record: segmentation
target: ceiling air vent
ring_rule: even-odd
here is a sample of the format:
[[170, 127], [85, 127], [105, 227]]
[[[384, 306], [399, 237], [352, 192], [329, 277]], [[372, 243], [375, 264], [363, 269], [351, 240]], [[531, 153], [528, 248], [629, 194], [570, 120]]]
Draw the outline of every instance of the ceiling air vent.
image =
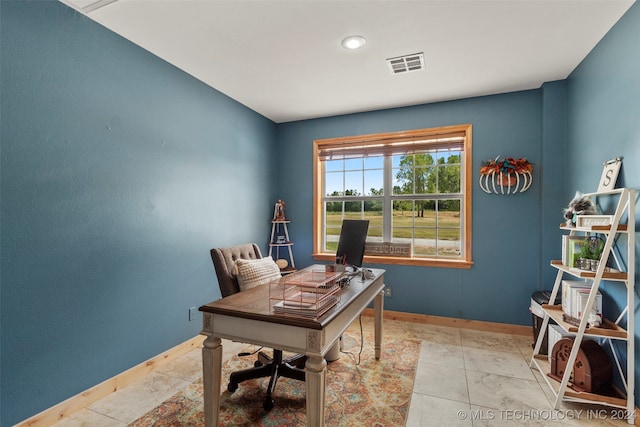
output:
[[424, 70], [424, 60], [423, 53], [418, 53], [392, 58], [386, 60], [391, 70], [392, 74], [396, 74], [407, 73], [405, 72]]

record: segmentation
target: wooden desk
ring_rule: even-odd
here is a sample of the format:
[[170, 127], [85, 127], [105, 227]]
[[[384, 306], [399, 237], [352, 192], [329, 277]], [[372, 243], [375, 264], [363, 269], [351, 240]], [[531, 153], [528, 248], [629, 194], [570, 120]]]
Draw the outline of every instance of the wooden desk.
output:
[[[380, 360], [382, 334], [384, 270], [372, 269], [374, 277], [363, 281], [360, 275], [353, 277], [350, 284], [342, 289], [339, 303], [317, 320], [274, 315], [270, 306], [268, 286], [261, 286], [206, 304], [198, 309], [203, 312], [203, 328], [201, 334], [206, 335], [202, 350], [204, 393], [205, 427], [218, 427], [221, 386], [222, 351], [221, 338], [244, 342], [287, 351], [306, 354], [306, 392], [307, 426], [316, 427], [324, 426], [326, 361], [323, 357], [348, 327], [370, 303], [374, 302], [375, 358]], [[324, 270], [324, 266], [313, 266], [307, 268]]]

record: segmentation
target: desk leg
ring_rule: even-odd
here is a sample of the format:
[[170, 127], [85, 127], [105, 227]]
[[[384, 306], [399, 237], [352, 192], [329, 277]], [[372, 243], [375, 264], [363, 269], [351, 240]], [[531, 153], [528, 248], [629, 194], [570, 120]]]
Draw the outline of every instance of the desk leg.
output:
[[325, 380], [327, 361], [321, 356], [314, 356], [307, 356], [307, 360], [305, 366], [306, 376], [305, 380], [306, 388], [307, 424], [308, 427], [323, 427], [325, 416]]
[[221, 344], [221, 339], [210, 335], [204, 342], [202, 351], [203, 371], [204, 410], [205, 414], [205, 427], [217, 427], [219, 418], [221, 383], [221, 378], [222, 358], [223, 348]]
[[384, 289], [374, 298], [374, 318], [375, 348], [375, 357], [378, 361], [381, 356], [382, 335], [383, 329], [383, 317], [384, 295]]

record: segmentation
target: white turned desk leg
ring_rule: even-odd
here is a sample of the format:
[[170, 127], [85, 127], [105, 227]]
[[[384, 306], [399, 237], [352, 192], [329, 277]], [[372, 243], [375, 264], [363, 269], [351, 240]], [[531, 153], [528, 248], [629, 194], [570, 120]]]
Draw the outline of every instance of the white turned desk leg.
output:
[[306, 379], [305, 377], [306, 391], [307, 421], [307, 427], [323, 427], [325, 416], [325, 380], [327, 363], [323, 356], [307, 356], [307, 360], [305, 365]]
[[221, 383], [221, 373], [223, 348], [221, 344], [221, 339], [213, 336], [208, 336], [204, 342], [202, 351], [203, 371], [204, 410], [205, 414], [205, 427], [217, 427], [219, 418]]
[[384, 295], [384, 289], [374, 298], [374, 318], [375, 348], [375, 356], [376, 360], [379, 360], [381, 356], [381, 349], [383, 326], [383, 317]]

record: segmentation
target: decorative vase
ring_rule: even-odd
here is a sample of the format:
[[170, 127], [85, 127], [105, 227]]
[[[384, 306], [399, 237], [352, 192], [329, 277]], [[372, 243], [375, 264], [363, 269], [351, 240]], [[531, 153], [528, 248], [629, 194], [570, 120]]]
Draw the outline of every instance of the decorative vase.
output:
[[577, 264], [578, 264], [577, 267], [582, 270], [590, 270], [591, 268], [591, 260], [586, 258], [579, 258]]

